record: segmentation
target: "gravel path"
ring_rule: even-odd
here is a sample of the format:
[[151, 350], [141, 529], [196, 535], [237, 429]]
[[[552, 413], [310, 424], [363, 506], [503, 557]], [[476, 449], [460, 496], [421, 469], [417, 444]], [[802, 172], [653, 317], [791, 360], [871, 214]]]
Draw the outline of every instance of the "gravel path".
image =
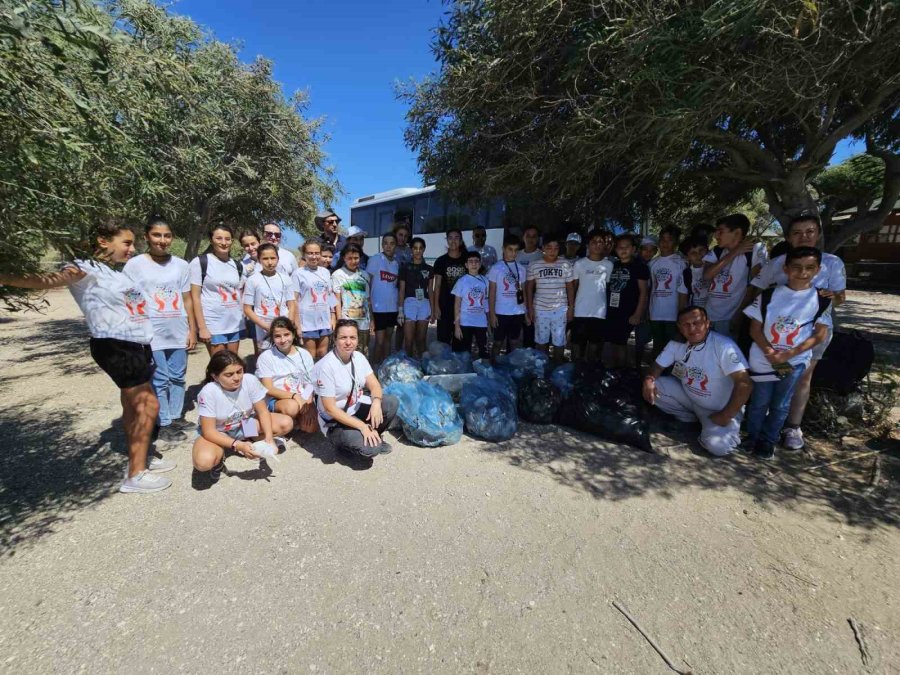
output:
[[[869, 471], [841, 472], [832, 467], [810, 471], [816, 456], [781, 457], [767, 466], [739, 457], [716, 461], [674, 445], [667, 456], [649, 455], [553, 427], [526, 426], [507, 444], [470, 441], [438, 451], [399, 444], [371, 466], [337, 459], [320, 437], [299, 439], [268, 475], [239, 458], [227, 461], [232, 474], [207, 491], [192, 488], [188, 443], [165, 451], [179, 462], [172, 489], [155, 497], [116, 494], [123, 466], [117, 392], [89, 359], [82, 320], [67, 293], [54, 293], [46, 316], [18, 315], [0, 320], [0, 434], [5, 446], [0, 459], [0, 672], [374, 672], [530, 672], [671, 673], [629, 623], [609, 603], [620, 600], [680, 667], [699, 673], [812, 673], [897, 672], [900, 668], [900, 530], [895, 500], [899, 471], [894, 453], [882, 456], [881, 480], [867, 496]], [[873, 660], [864, 668], [848, 622], [851, 615], [861, 625]], [[189, 382], [198, 383], [207, 357], [198, 351], [190, 360]]]

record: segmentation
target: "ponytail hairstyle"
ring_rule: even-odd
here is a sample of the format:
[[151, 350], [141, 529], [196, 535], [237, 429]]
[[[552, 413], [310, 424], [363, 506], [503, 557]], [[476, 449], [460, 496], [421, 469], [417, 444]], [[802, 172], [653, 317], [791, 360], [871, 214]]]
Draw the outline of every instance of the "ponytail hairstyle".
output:
[[153, 212], [147, 218], [144, 229], [145, 234], [148, 234], [155, 226], [164, 226], [172, 230], [166, 218], [157, 212]]
[[214, 377], [222, 373], [225, 369], [232, 365], [239, 365], [246, 370], [245, 364], [242, 358], [229, 350], [223, 350], [214, 354], [210, 359], [206, 368], [206, 378], [204, 383], [214, 382]]
[[274, 331], [278, 328], [287, 330], [291, 332], [293, 336], [292, 344], [296, 347], [301, 347], [301, 341], [295, 324], [287, 317], [279, 316], [272, 321], [268, 332], [268, 338], [274, 347]]
[[98, 240], [103, 239], [109, 241], [124, 231], [134, 232], [133, 227], [118, 218], [111, 218], [96, 225], [91, 231], [92, 254], [95, 259], [104, 260], [107, 256], [104, 250], [99, 244]]

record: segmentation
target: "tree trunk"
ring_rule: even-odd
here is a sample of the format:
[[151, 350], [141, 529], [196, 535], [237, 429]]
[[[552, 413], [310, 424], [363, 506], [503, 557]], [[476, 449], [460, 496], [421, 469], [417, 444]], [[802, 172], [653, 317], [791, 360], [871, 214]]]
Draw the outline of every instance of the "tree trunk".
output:
[[198, 220], [195, 226], [189, 234], [186, 245], [185, 258], [189, 260], [197, 256], [203, 241], [207, 234], [208, 228], [214, 217], [214, 212], [209, 199], [201, 200], [197, 205], [197, 210]]
[[790, 221], [802, 212], [807, 211], [818, 213], [818, 207], [809, 190], [808, 179], [808, 171], [795, 169], [788, 172], [787, 176], [777, 182], [778, 184], [765, 186], [764, 190], [770, 213], [780, 224], [786, 237]]

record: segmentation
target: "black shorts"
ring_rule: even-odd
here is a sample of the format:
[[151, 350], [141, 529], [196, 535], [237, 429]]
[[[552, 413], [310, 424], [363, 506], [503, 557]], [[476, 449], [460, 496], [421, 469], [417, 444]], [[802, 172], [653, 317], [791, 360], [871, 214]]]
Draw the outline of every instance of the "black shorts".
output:
[[509, 340], [514, 341], [518, 341], [521, 336], [524, 323], [524, 315], [503, 315], [497, 314], [498, 325], [493, 332], [493, 338], [495, 342], [503, 343]]
[[155, 368], [150, 346], [128, 341], [109, 338], [90, 338], [90, 349], [92, 357], [99, 367], [111, 377], [118, 388], [123, 389], [135, 387], [150, 382]]
[[573, 322], [572, 329], [572, 340], [574, 344], [584, 345], [588, 343], [599, 344], [604, 342], [605, 319], [601, 319], [588, 317], [576, 317]]
[[384, 313], [373, 312], [374, 330], [378, 331], [396, 327], [397, 325], [398, 312], [382, 312]]
[[628, 322], [628, 317], [624, 315], [620, 317], [610, 318], [603, 320], [603, 328], [601, 334], [605, 343], [607, 342], [618, 345], [626, 345], [631, 334], [635, 327]]

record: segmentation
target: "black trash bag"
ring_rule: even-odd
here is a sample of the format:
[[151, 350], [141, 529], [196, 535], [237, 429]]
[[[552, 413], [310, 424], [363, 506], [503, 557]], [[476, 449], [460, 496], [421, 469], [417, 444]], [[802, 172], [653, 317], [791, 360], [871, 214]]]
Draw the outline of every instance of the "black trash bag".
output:
[[518, 411], [520, 416], [527, 421], [538, 424], [551, 424], [557, 416], [562, 399], [560, 391], [545, 377], [521, 381], [518, 394]]
[[649, 434], [649, 425], [643, 420], [641, 403], [628, 394], [610, 395], [607, 389], [609, 382], [600, 381], [576, 387], [568, 401], [560, 418], [560, 422], [577, 429], [594, 434], [608, 441], [628, 445], [649, 452], [653, 452]]

